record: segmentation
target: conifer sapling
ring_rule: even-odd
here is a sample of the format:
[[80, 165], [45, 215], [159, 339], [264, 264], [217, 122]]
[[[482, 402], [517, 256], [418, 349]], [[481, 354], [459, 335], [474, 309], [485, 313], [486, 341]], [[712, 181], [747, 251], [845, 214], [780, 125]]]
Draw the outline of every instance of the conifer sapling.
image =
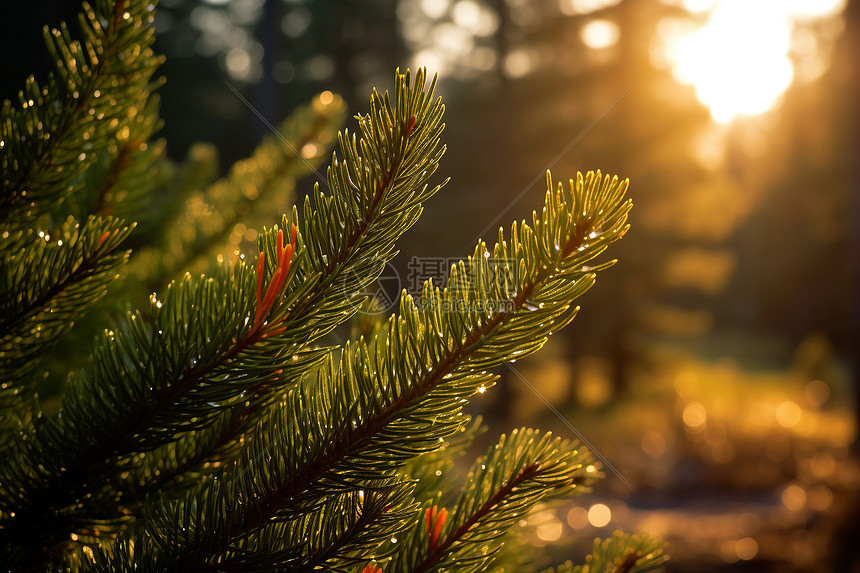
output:
[[[3, 290], [0, 341], [0, 445], [6, 462], [0, 469], [0, 564], [8, 571], [348, 571], [353, 572], [500, 571], [511, 566], [521, 540], [514, 527], [534, 505], [587, 491], [601, 474], [595, 457], [582, 444], [523, 427], [504, 435], [474, 464], [461, 488], [448, 474], [483, 426], [462, 413], [463, 404], [495, 383], [494, 366], [539, 350], [550, 335], [576, 317], [574, 302], [612, 262], [593, 262], [627, 231], [627, 182], [592, 171], [557, 186], [548, 175], [543, 209], [499, 234], [494, 246], [480, 240], [471, 254], [452, 267], [445, 285], [426, 281], [420, 293], [402, 293], [397, 311], [343, 344], [328, 344], [326, 335], [355, 316], [372, 284], [397, 252], [398, 237], [418, 222], [424, 204], [448, 182], [431, 183], [443, 154], [444, 108], [424, 70], [397, 72], [392, 93], [372, 91], [369, 113], [357, 116], [357, 131], [339, 131], [325, 181], [276, 221], [263, 221], [297, 179], [322, 161], [322, 153], [296, 158], [295, 150], [322, 149], [342, 120], [342, 100], [327, 91], [282, 125], [283, 139], [268, 137], [251, 157], [216, 182], [212, 149], [198, 146], [180, 167], [168, 160], [154, 135], [160, 125], [154, 73], [160, 61], [152, 52], [152, 1], [98, 0], [83, 10], [80, 41], [64, 26], [45, 35], [57, 69], [41, 87], [30, 77], [16, 103], [4, 101], [0, 129], [0, 284]], [[582, 566], [562, 565], [557, 571], [646, 571], [665, 560], [659, 541], [620, 533], [596, 544]], [[46, 378], [64, 379], [57, 399], [37, 395]], [[263, 224], [254, 247], [243, 246], [245, 231]], [[94, 349], [85, 334], [102, 324]]]

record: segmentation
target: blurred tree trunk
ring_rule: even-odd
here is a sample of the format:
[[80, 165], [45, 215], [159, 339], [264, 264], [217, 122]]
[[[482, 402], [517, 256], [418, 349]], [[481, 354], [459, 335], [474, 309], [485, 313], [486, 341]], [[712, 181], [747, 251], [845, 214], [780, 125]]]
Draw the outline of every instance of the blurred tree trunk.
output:
[[[257, 37], [264, 50], [262, 60], [263, 76], [255, 88], [255, 105], [259, 113], [270, 122], [276, 123], [279, 119], [276, 114], [277, 88], [273, 77], [274, 59], [277, 49], [278, 21], [276, 17], [275, 0], [266, 0], [263, 8], [264, 14], [257, 26]], [[270, 132], [269, 127], [261, 121], [255, 121], [255, 140], [260, 140]]]
[[[510, 119], [512, 114], [511, 83], [503, 70], [504, 59], [509, 50], [508, 37], [510, 21], [505, 0], [494, 0], [493, 6], [497, 14], [499, 23], [495, 33], [500, 65], [496, 66], [493, 72], [496, 76], [495, 80], [498, 84], [498, 97], [493, 99], [494, 115], [496, 122], [492, 125], [498, 146], [496, 154], [498, 161], [494, 175], [496, 180], [490, 185], [501, 189], [507, 182], [515, 180], [512, 168], [515, 159], [511, 149], [510, 136], [514, 129]], [[499, 382], [496, 413], [501, 420], [511, 420], [511, 406], [517, 397], [510, 386], [515, 383], [510, 372], [505, 372]]]
[[[845, 124], [849, 126], [844, 153], [848, 182], [848, 190], [850, 201], [850, 218], [849, 224], [851, 247], [849, 251], [852, 257], [850, 263], [851, 293], [855, 294], [850, 298], [849, 333], [848, 340], [853, 353], [854, 402], [856, 418], [860, 421], [860, 113], [857, 106], [860, 101], [860, 76], [858, 72], [856, 56], [860, 53], [860, 0], [851, 0], [846, 9], [846, 26], [843, 35], [841, 57], [848, 69], [845, 94], [842, 111], [845, 115]], [[860, 453], [860, 440], [855, 436], [854, 451]]]
[[[850, 354], [856, 419], [860, 421], [860, 113], [856, 104], [860, 99], [860, 77], [856, 57], [860, 50], [860, 0], [849, 0], [845, 13], [845, 27], [836, 56], [840, 65], [844, 67], [840, 76], [844, 89], [839, 111], [845, 126], [841, 161], [834, 162], [846, 171], [849, 212], [847, 222], [850, 259], [848, 272], [849, 282], [848, 297], [847, 344]], [[857, 543], [857, 526], [860, 521], [860, 494], [854, 490], [851, 499], [843, 500], [848, 510], [843, 513], [833, 540], [835, 547], [831, 554], [831, 571], [860, 571], [860, 547]], [[860, 454], [860, 441], [856, 435], [852, 448], [856, 456]]]

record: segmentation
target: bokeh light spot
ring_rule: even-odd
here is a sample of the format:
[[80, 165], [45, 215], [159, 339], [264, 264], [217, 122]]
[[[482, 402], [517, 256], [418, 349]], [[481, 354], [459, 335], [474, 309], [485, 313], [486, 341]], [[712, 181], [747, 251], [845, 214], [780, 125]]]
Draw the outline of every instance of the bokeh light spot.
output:
[[776, 408], [776, 418], [778, 423], [785, 428], [790, 428], [796, 426], [800, 421], [802, 416], [802, 412], [799, 406], [794, 401], [784, 401]]
[[540, 524], [536, 528], [536, 534], [541, 540], [550, 542], [558, 540], [561, 536], [563, 532], [563, 523], [555, 517], [553, 517]]
[[287, 36], [293, 38], [299, 37], [307, 31], [311, 24], [312, 20], [312, 13], [306, 7], [296, 7], [283, 17], [281, 24], [281, 30]]
[[827, 487], [823, 485], [819, 485], [811, 488], [807, 495], [809, 507], [814, 510], [819, 511], [823, 511], [827, 509], [832, 505], [833, 499], [832, 491]]
[[820, 380], [814, 380], [809, 382], [804, 389], [804, 399], [811, 405], [815, 407], [821, 407], [830, 397], [830, 388], [826, 383]]
[[450, 6], [450, 0], [420, 0], [420, 9], [428, 16], [435, 19], [441, 18], [448, 10]]
[[818, 452], [810, 461], [810, 470], [815, 477], [822, 478], [829, 476], [836, 470], [836, 462], [834, 458], [831, 454], [824, 452]]
[[532, 70], [533, 66], [532, 58], [528, 52], [520, 49], [512, 51], [505, 56], [503, 67], [505, 72], [509, 77], [516, 78], [524, 76]]
[[661, 433], [654, 431], [648, 431], [643, 437], [641, 443], [642, 450], [651, 457], [658, 457], [666, 452], [667, 448], [666, 440]]
[[800, 511], [806, 505], [806, 493], [803, 488], [795, 484], [793, 484], [786, 487], [783, 491], [781, 498], [783, 505], [788, 509], [792, 511]]
[[251, 64], [251, 58], [247, 51], [241, 48], [234, 48], [228, 52], [225, 63], [227, 68], [231, 75], [239, 77], [246, 74]]
[[588, 521], [595, 527], [603, 527], [610, 523], [611, 517], [611, 511], [609, 507], [603, 504], [594, 504], [588, 511]]
[[580, 37], [584, 44], [592, 49], [605, 49], [617, 44], [620, 37], [620, 30], [618, 25], [614, 21], [603, 19], [595, 19], [585, 24], [580, 31]]
[[692, 430], [700, 430], [705, 426], [707, 419], [707, 413], [705, 407], [699, 402], [690, 402], [683, 408], [682, 419], [687, 427]]
[[581, 529], [586, 527], [589, 523], [588, 510], [582, 507], [574, 507], [567, 513], [567, 521], [571, 528], [576, 529]]
[[758, 544], [752, 537], [746, 537], [738, 540], [735, 544], [735, 551], [739, 559], [744, 560], [751, 560], [758, 554]]

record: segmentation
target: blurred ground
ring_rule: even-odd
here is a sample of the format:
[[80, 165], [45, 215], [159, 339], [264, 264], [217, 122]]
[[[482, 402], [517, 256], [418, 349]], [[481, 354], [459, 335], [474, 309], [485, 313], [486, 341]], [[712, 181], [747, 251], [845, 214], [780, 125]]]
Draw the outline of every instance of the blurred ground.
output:
[[[606, 537], [611, 530], [646, 531], [666, 540], [671, 558], [667, 571], [855, 571], [859, 565], [856, 542], [860, 465], [849, 449], [857, 435], [847, 373], [822, 337], [813, 335], [797, 348], [789, 365], [770, 360], [785, 354], [778, 341], [756, 340], [733, 333], [701, 340], [697, 347], [664, 341], [654, 349], [658, 367], [634, 376], [627, 396], [613, 397], [610, 365], [593, 358], [574, 364], [555, 358], [525, 359], [504, 376], [519, 399], [513, 418], [571, 438], [571, 430], [518, 378], [522, 376], [558, 409], [630, 485], [604, 467], [606, 481], [595, 492], [562, 507], [547, 507], [520, 524], [535, 545], [546, 545], [556, 562], [587, 553], [594, 537]], [[501, 421], [490, 418], [491, 428], [502, 432]], [[485, 412], [494, 410], [493, 397], [488, 394]], [[553, 342], [548, 354], [562, 353]]]

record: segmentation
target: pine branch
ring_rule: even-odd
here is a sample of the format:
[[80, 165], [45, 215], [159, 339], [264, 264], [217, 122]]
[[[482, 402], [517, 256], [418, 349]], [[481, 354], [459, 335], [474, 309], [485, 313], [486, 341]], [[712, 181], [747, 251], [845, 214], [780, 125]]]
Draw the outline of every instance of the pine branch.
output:
[[[249, 430], [254, 421], [253, 414], [259, 411], [260, 401], [250, 394], [250, 400], [244, 406], [240, 406], [225, 415], [231, 418], [235, 423], [224, 425], [219, 429], [216, 436], [209, 432], [189, 438], [189, 442], [196, 438], [197, 445], [192, 447], [194, 454], [187, 458], [181, 457], [172, 459], [186, 459], [182, 464], [173, 464], [169, 463], [158, 467], [158, 472], [151, 473], [160, 477], [157, 483], [164, 483], [174, 478], [182, 479], [181, 472], [198, 472], [204, 469], [214, 469], [211, 464], [217, 467], [223, 464], [225, 458], [230, 458], [235, 454], [237, 442], [250, 438]], [[389, 201], [382, 202], [379, 190], [386, 188], [377, 184], [374, 194], [375, 201], [371, 201], [369, 210], [373, 210], [375, 206], [382, 205], [380, 212], [396, 213], [395, 206], [404, 209], [410, 207], [409, 203]], [[411, 160], [424, 164], [427, 153], [432, 151], [436, 144], [430, 145], [424, 142], [425, 149], [417, 155], [410, 156]], [[398, 167], [391, 167], [382, 181], [391, 187], [394, 177], [392, 173], [398, 173]], [[354, 232], [346, 241], [354, 250], [358, 242], [366, 239]], [[381, 99], [377, 97], [372, 100], [372, 107], [378, 108], [388, 105]], [[344, 151], [344, 155], [348, 158], [346, 163], [352, 161], [360, 161], [357, 156], [350, 157], [350, 151]], [[297, 311], [298, 317], [296, 321], [309, 310], [310, 304]], [[405, 105], [406, 94], [398, 95], [401, 101], [397, 104], [399, 110]], [[424, 82], [423, 77], [423, 72], [419, 72], [416, 86], [422, 86]], [[410, 96], [414, 100], [412, 104], [420, 107], [423, 105], [416, 96]], [[437, 101], [433, 117], [439, 118], [436, 111], [442, 111]], [[371, 224], [364, 224], [364, 233], [369, 234]], [[365, 131], [366, 139], [371, 139], [373, 134]], [[149, 490], [154, 487], [156, 482], [152, 482], [145, 489]], [[374, 221], [375, 219], [368, 214], [364, 220]], [[425, 103], [429, 103], [431, 99], [428, 94], [425, 98]], [[438, 137], [438, 131], [427, 130]], [[177, 451], [169, 447], [168, 451], [172, 454]], [[405, 150], [409, 153], [410, 147], [405, 145]], [[330, 277], [334, 269], [328, 269]], [[430, 170], [421, 175], [426, 177]], [[349, 255], [344, 255], [340, 258], [346, 259]], [[432, 85], [428, 93], [432, 95]], [[421, 123], [413, 124], [413, 129]], [[338, 166], [337, 158], [333, 165]], [[342, 141], [348, 138], [344, 134]], [[342, 149], [348, 149], [342, 144]], [[342, 169], [345, 164], [339, 164]], [[425, 187], [423, 193], [428, 192]], [[430, 117], [430, 113], [425, 116]]]
[[[184, 161], [177, 165], [172, 165], [174, 172], [165, 185], [160, 195], [153, 198], [155, 203], [151, 208], [154, 214], [147, 230], [147, 241], [134, 254], [134, 260], [128, 273], [141, 282], [153, 272], [141, 267], [145, 252], [149, 251], [151, 255], [149, 263], [157, 266], [157, 258], [164, 253], [151, 246], [155, 244], [162, 244], [166, 226], [169, 222], [171, 214], [182, 213], [189, 198], [192, 194], [211, 185], [218, 177], [219, 167], [218, 150], [210, 143], [198, 143], [191, 144]], [[170, 280], [166, 280], [161, 284], [167, 284]]]
[[156, 494], [167, 500], [178, 499], [190, 489], [198, 487], [213, 474], [217, 475], [226, 465], [239, 457], [243, 446], [255, 437], [255, 431], [261, 417], [266, 417], [268, 407], [277, 407], [277, 403], [267, 407], [261, 396], [251, 393], [247, 401], [226, 411], [207, 427], [184, 433], [178, 439], [151, 452], [119, 487], [124, 493], [125, 507], [139, 518], [146, 516], [144, 506], [147, 499]]
[[[386, 335], [368, 347], [361, 343], [346, 349], [338, 370], [321, 377], [314, 391], [322, 395], [315, 400], [292, 393], [294, 418], [283, 425], [297, 427], [300, 436], [320, 434], [323, 448], [295, 461], [295, 474], [301, 476], [290, 484], [288, 496], [296, 496], [309, 486], [339, 488], [377, 470], [372, 463], [391, 468], [399, 461], [438, 447], [438, 442], [462, 424], [458, 405], [480, 388], [486, 388], [495, 378], [484, 369], [506, 360], [537, 350], [552, 331], [573, 318], [568, 305], [594, 282], [594, 269], [582, 266], [623, 235], [629, 202], [619, 201], [627, 185], [592, 174], [578, 180], [569, 212], [561, 191], [549, 192], [543, 219], [534, 218], [535, 231], [524, 224], [513, 228], [511, 250], [502, 238], [495, 251], [497, 261], [515, 261], [521, 272], [518, 284], [508, 284], [501, 267], [490, 270], [488, 253], [481, 243], [466, 267], [454, 268], [445, 294], [425, 283], [423, 308], [419, 310], [408, 296], [403, 298], [400, 317], [391, 320]], [[504, 310], [481, 315], [473, 309], [493, 306]], [[322, 419], [333, 431], [314, 426]], [[296, 451], [308, 450], [296, 443]], [[543, 247], [543, 260], [536, 258]]]
[[[100, 0], [81, 17], [82, 42], [74, 42], [66, 27], [45, 34], [57, 69], [42, 88], [30, 77], [15, 106], [6, 100], [0, 110], [0, 293], [0, 405], [5, 412], [0, 430], [9, 463], [0, 468], [0, 561], [8, 570], [163, 571], [333, 571], [379, 573], [384, 562], [396, 571], [483, 570], [498, 556], [505, 532], [540, 499], [579, 491], [599, 475], [589, 452], [532, 431], [514, 431], [478, 461], [457, 499], [444, 498], [442, 475], [479, 430], [460, 410], [470, 397], [495, 383], [490, 368], [538, 350], [552, 333], [575, 318], [573, 303], [611, 263], [588, 265], [625, 232], [630, 203], [623, 198], [627, 183], [596, 174], [579, 175], [568, 192], [549, 179], [544, 210], [518, 225], [491, 250], [481, 241], [467, 261], [456, 264], [443, 291], [426, 282], [419, 302], [404, 294], [398, 316], [364, 330], [368, 335], [338, 348], [320, 348], [319, 339], [353, 316], [365, 299], [364, 291], [396, 253], [396, 240], [418, 220], [425, 201], [442, 187], [426, 185], [442, 157], [443, 108], [424, 72], [397, 74], [393, 94], [372, 92], [369, 114], [358, 116], [358, 133], [339, 132], [324, 193], [317, 184], [303, 205], [259, 233], [254, 256], [239, 255], [245, 229], [267, 223], [272, 203], [285, 203], [298, 176], [315, 167], [342, 108], [339, 98], [326, 93], [289, 121], [286, 146], [271, 136], [223, 179], [212, 184], [214, 153], [180, 174], [175, 198], [154, 190], [176, 171], [152, 137], [160, 125], [152, 75], [161, 60], [152, 54], [152, 0]], [[22, 407], [41, 358], [104, 293], [126, 255], [115, 251], [132, 230], [114, 219], [142, 216], [145, 229], [133, 235], [134, 248], [157, 238], [136, 260], [141, 287], [198, 267], [219, 251], [218, 265], [200, 277], [187, 273], [152, 298], [149, 310], [125, 313], [99, 339], [88, 366], [72, 374], [59, 413], [47, 416], [38, 402]], [[579, 571], [643, 571], [664, 559], [658, 542], [618, 536], [599, 544]], [[175, 207], [166, 225], [155, 219], [163, 206]], [[214, 213], [204, 225], [200, 213]]]
[[[165, 150], [165, 141], [150, 141], [162, 125], [158, 112], [159, 102], [157, 94], [152, 93], [136, 107], [139, 111], [117, 134], [116, 142], [101, 153], [97, 162], [87, 172], [87, 187], [93, 186], [96, 191], [91, 212], [136, 221], [138, 225], [149, 226], [156, 214], [149, 206], [158, 189], [166, 183], [170, 170], [166, 165]], [[150, 89], [158, 87], [154, 84]]]
[[[19, 495], [2, 509], [14, 514], [0, 530], [0, 545], [18, 543], [19, 536], [49, 538], [53, 543], [67, 537], [69, 522], [87, 518], [87, 499], [126, 463], [123, 458], [173, 442], [179, 433], [207, 426], [218, 413], [245, 402], [247, 392], [261, 390], [262, 401], [270, 398], [321, 357], [325, 351], [308, 345], [349, 317], [361, 299], [361, 292], [379, 273], [394, 253], [394, 241], [417, 220], [424, 200], [439, 190], [424, 183], [435, 170], [444, 148], [438, 148], [443, 105], [424, 90], [424, 72], [419, 70], [414, 87], [408, 73], [397, 76], [396, 109], [385, 96], [373, 95], [370, 115], [359, 122], [364, 136], [360, 143], [344, 134], [340, 139], [345, 162], [335, 158], [329, 172], [330, 196], [319, 193], [316, 210], [307, 206], [300, 236], [285, 218], [281, 225], [292, 230], [290, 244], [285, 246], [281, 229], [264, 232], [260, 240], [261, 253], [255, 270], [241, 261], [232, 266], [221, 265], [214, 277], [173, 283], [163, 302], [155, 299], [150, 323], [134, 313], [105, 336], [95, 354], [93, 365], [71, 383], [56, 421], [41, 423], [21, 450], [26, 469], [8, 483]], [[47, 532], [40, 523], [59, 512], [70, 517]], [[67, 508], [81, 502], [73, 512]]]
[[41, 88], [31, 76], [19, 94], [17, 108], [8, 100], [4, 101], [0, 113], [0, 179], [2, 186], [0, 197], [0, 223], [11, 230], [19, 229], [56, 207], [64, 197], [77, 192], [83, 184], [81, 176], [96, 160], [97, 150], [106, 149], [137, 111], [133, 105], [147, 89], [150, 78], [160, 62], [150, 49], [154, 36], [151, 26], [145, 25], [152, 19], [151, 2], [143, 0], [120, 0], [115, 3], [101, 0], [92, 8], [85, 6], [85, 13], [79, 19], [84, 42], [73, 41], [65, 24], [45, 35], [51, 56], [57, 64], [56, 73], [49, 76], [45, 86]]
[[[79, 562], [76, 570], [85, 573], [108, 571], [151, 571], [160, 573], [196, 571], [243, 572], [286, 570], [295, 572], [321, 570], [343, 572], [352, 571], [356, 565], [366, 561], [365, 552], [389, 539], [416, 511], [411, 495], [412, 484], [401, 480], [375, 483], [370, 489], [331, 497], [314, 513], [303, 515], [294, 520], [272, 523], [265, 529], [235, 545], [209, 565], [193, 568], [175, 558], [175, 550], [195, 545], [195, 539], [203, 528], [219, 526], [205, 517], [212, 514], [190, 505], [182, 506], [183, 514], [164, 508], [160, 520], [178, 520], [188, 525], [171, 538], [140, 537], [132, 546], [123, 538], [113, 545], [96, 551], [92, 559]], [[335, 522], [335, 527], [325, 527]]]
[[[495, 380], [485, 369], [538, 349], [552, 331], [572, 320], [571, 301], [587, 290], [594, 281], [594, 271], [606, 266], [584, 267], [627, 231], [626, 216], [631, 204], [622, 200], [627, 183], [590, 173], [571, 182], [572, 196], [568, 202], [561, 187], [553, 192], [551, 180], [542, 216], [533, 215], [533, 226], [514, 224], [510, 247], [502, 237], [493, 252], [501, 263], [489, 263], [487, 250], [481, 242], [468, 264], [454, 268], [444, 294], [425, 283], [423, 308], [419, 310], [409, 297], [402, 297], [401, 316], [390, 319], [387, 333], [370, 345], [360, 342], [346, 347], [336, 369], [330, 360], [314, 384], [302, 385], [290, 391], [286, 402], [274, 413], [246, 453], [244, 462], [225, 472], [233, 485], [229, 493], [204, 486], [198, 503], [225, 511], [229, 516], [215, 538], [200, 538], [201, 547], [211, 548], [215, 555], [269, 522], [314, 506], [324, 495], [361, 489], [367, 480], [384, 479], [414, 456], [434, 449], [464, 423], [459, 410], [468, 397]], [[516, 278], [501, 272], [512, 264], [521, 272]], [[230, 499], [248, 500], [239, 506], [226, 509]], [[276, 454], [278, 459], [255, 463]]]
[[592, 454], [577, 444], [564, 441], [546, 434], [541, 438], [535, 430], [521, 429], [513, 431], [509, 437], [503, 435], [499, 443], [491, 447], [486, 455], [476, 462], [457, 502], [446, 521], [444, 509], [434, 516], [429, 505], [426, 509], [426, 520], [420, 519], [388, 568], [395, 571], [411, 571], [418, 573], [433, 570], [481, 571], [491, 562], [495, 553], [501, 546], [501, 537], [538, 502], [554, 496], [585, 492], [598, 475]]
[[131, 472], [131, 476], [120, 485], [125, 494], [126, 507], [138, 517], [143, 518], [145, 499], [157, 494], [169, 500], [181, 497], [189, 490], [197, 487], [227, 463], [237, 458], [245, 442], [253, 438], [253, 430], [258, 416], [263, 409], [260, 403], [256, 407], [246, 406], [235, 407], [220, 416], [209, 426], [182, 434], [178, 439], [152, 451]]
[[[183, 275], [165, 277], [160, 270], [164, 265], [164, 228], [169, 214], [184, 212], [186, 202], [191, 195], [210, 185], [218, 178], [218, 151], [209, 143], [195, 143], [189, 149], [185, 160], [177, 164], [163, 154], [164, 141], [159, 140], [142, 144], [146, 153], [155, 156], [148, 169], [137, 170], [144, 165], [143, 157], [129, 167], [135, 177], [133, 181], [124, 176], [118, 181], [117, 193], [105, 192], [104, 208], [122, 214], [127, 214], [130, 206], [135, 210], [134, 217], [138, 225], [128, 242], [133, 251], [126, 271], [115, 286], [116, 300], [122, 300], [133, 308], [147, 308], [151, 294], [160, 290], [173, 279], [181, 279]], [[86, 174], [91, 178], [87, 186], [102, 193], [107, 171], [118, 163], [106, 162], [92, 167]], [[87, 341], [91, 340], [103, 329], [103, 324], [88, 324], [90, 333], [84, 335]], [[92, 201], [80, 207], [81, 212], [98, 201]], [[128, 188], [121, 184], [125, 181], [129, 182]], [[157, 284], [158, 288], [150, 288], [151, 284]], [[148, 194], [143, 201], [137, 200]]]
[[[94, 357], [93, 366], [70, 383], [57, 421], [49, 419], [34, 427], [31, 438], [22, 444], [20, 453], [24, 468], [30, 468], [22, 479], [3, 479], [11, 494], [1, 508], [11, 514], [0, 533], [0, 541], [17, 545], [17, 535], [42, 535], [55, 544], [67, 536], [72, 524], [88, 517], [103, 519], [94, 501], [83, 504], [80, 500], [97, 500], [108, 478], [117, 474], [131, 462], [127, 456], [164, 444], [179, 432], [201, 427], [212, 420], [218, 412], [243, 400], [242, 392], [262, 381], [250, 367], [249, 361], [255, 361], [271, 375], [276, 364], [283, 370], [300, 369], [319, 358], [319, 351], [278, 356], [277, 340], [269, 340], [261, 321], [250, 325], [248, 319], [253, 313], [254, 299], [236, 295], [254, 291], [257, 282], [254, 271], [242, 264], [233, 268], [221, 267], [222, 273], [204, 281], [193, 281], [189, 278], [170, 289], [164, 302], [155, 301], [151, 324], [135, 313], [115, 330], [108, 332]], [[48, 515], [56, 516], [50, 529], [38, 525]], [[256, 342], [256, 354], [242, 355]], [[67, 508], [80, 502], [76, 512]], [[230, 330], [221, 327], [225, 324], [236, 325]], [[266, 359], [268, 366], [258, 363]]]
[[480, 415], [461, 427], [459, 431], [445, 439], [444, 443], [437, 449], [423, 454], [407, 462], [402, 471], [416, 481], [415, 491], [414, 495], [416, 499], [432, 499], [436, 500], [447, 493], [448, 487], [444, 487], [443, 483], [450, 483], [450, 473], [457, 458], [463, 455], [473, 442], [477, 436], [486, 432], [487, 428], [484, 424]]
[[324, 158], [325, 143], [332, 140], [345, 115], [345, 107], [341, 98], [326, 91], [309, 104], [298, 109], [279, 126], [278, 133], [266, 136], [250, 157], [234, 164], [227, 176], [192, 194], [183, 207], [165, 223], [158, 246], [145, 249], [135, 267], [135, 274], [146, 282], [149, 291], [157, 290], [171, 278], [186, 270], [204, 270], [216, 253], [223, 259], [236, 260], [243, 233], [236, 233], [236, 229], [254, 228], [270, 221], [273, 206], [284, 205], [294, 186], [295, 181], [317, 167]]
[[[151, 91], [160, 87], [161, 81], [150, 82], [145, 91], [135, 95], [135, 99], [124, 103], [129, 112], [117, 129], [114, 138], [105, 142], [102, 148], [88, 150], [94, 159], [75, 182], [75, 192], [65, 196], [62, 204], [51, 212], [50, 218], [55, 221], [70, 217], [85, 219], [91, 215], [110, 216], [139, 223], [134, 235], [141, 234], [140, 224], [149, 225], [157, 213], [153, 207], [159, 203], [153, 200], [172, 172], [172, 166], [165, 156], [165, 142], [151, 139], [163, 124], [158, 115], [160, 98]], [[118, 122], [119, 118], [113, 118], [112, 123]]]
[[569, 562], [558, 567], [546, 570], [541, 573], [643, 573], [650, 571], [662, 570], [662, 567], [668, 559], [659, 540], [645, 535], [624, 533], [616, 530], [611, 537], [603, 540], [595, 539], [592, 551], [586, 558], [585, 564], [575, 566]]
[[[180, 464], [167, 464], [158, 468], [159, 482], [176, 478], [183, 479], [179, 472], [193, 472], [208, 468], [200, 467], [214, 463], [218, 466], [235, 453], [237, 442], [249, 438], [250, 425], [254, 423], [253, 415], [260, 410], [260, 400], [249, 394], [249, 402], [224, 415], [231, 418], [235, 423], [221, 426], [217, 433], [217, 437], [210, 433], [194, 436], [198, 443], [196, 447], [192, 446], [195, 453]], [[368, 238], [362, 235], [372, 235], [379, 230], [370, 228], [386, 221], [381, 215], [385, 211], [389, 216], [396, 215], [398, 208], [405, 210], [416, 203], [413, 196], [409, 201], [381, 200], [390, 192], [389, 188], [396, 189], [394, 179], [406, 177], [396, 174], [400, 172], [398, 159], [386, 172], [382, 180], [376, 184], [368, 212], [359, 226], [361, 233], [353, 232], [347, 240], [348, 248], [344, 248], [338, 259], [343, 259], [342, 264], [353, 254], [348, 249], [354, 250]], [[437, 144], [439, 131], [438, 127], [430, 128], [440, 117], [441, 107], [437, 100], [428, 113], [422, 112], [419, 116], [428, 119], [412, 122], [412, 129], [418, 131], [423, 147], [417, 154], [407, 137], [402, 138], [401, 153], [409, 154], [410, 160], [429, 168], [420, 176], [425, 179], [435, 168], [435, 161], [428, 165], [426, 158], [432, 157]], [[397, 81], [407, 80], [398, 87], [398, 100], [397, 109], [402, 111], [407, 104], [422, 110], [431, 102], [432, 86], [424, 97], [418, 97], [421, 92], [418, 88], [410, 95], [403, 90], [408, 84], [408, 74]], [[353, 162], [362, 163], [361, 155], [354, 155], [343, 141], [348, 141], [348, 135], [342, 135], [341, 140], [341, 148], [347, 160], [342, 164], [335, 158], [333, 168], [344, 169]], [[371, 104], [373, 110], [387, 109], [389, 127], [393, 111], [388, 103], [386, 94], [385, 98], [373, 97]], [[365, 141], [358, 146], [364, 148], [368, 141], [385, 140], [387, 136], [381, 130], [375, 133], [365, 130]], [[324, 277], [328, 278], [334, 275], [334, 268], [325, 264], [327, 257], [323, 254]], [[298, 321], [311, 309], [313, 301], [296, 311]], [[330, 169], [330, 185], [334, 188], [342, 187], [346, 182], [343, 178], [336, 183]], [[415, 87], [420, 88], [424, 83], [423, 71], [419, 71]], [[375, 125], [378, 131], [384, 122], [377, 121]], [[364, 182], [367, 187], [372, 188], [373, 180]], [[154, 481], [145, 488], [150, 489], [156, 485]], [[377, 156], [384, 156], [385, 152], [376, 151]], [[347, 272], [346, 280], [355, 280]], [[168, 452], [175, 453], [174, 448], [168, 448]], [[428, 133], [420, 134], [422, 127]], [[379, 214], [372, 213], [379, 207]], [[426, 186], [421, 193], [427, 194]], [[429, 191], [433, 194], [438, 188]], [[350, 184], [354, 185], [354, 180], [350, 180]], [[355, 148], [354, 139], [351, 146]]]
[[112, 253], [134, 228], [116, 220], [92, 218], [82, 226], [72, 220], [67, 221], [53, 237], [43, 232], [27, 231], [5, 232], [0, 240], [0, 311], [0, 394], [23, 392], [39, 365], [37, 361], [73, 326], [75, 321], [104, 295], [118, 268], [129, 257], [127, 252]]
[[[232, 548], [226, 558], [219, 560], [219, 569], [224, 561], [233, 561], [237, 554], [245, 559], [235, 571], [271, 570], [272, 559], [268, 555], [283, 553], [296, 555], [289, 565], [289, 571], [350, 571], [357, 565], [366, 561], [368, 552], [375, 553], [377, 548], [401, 530], [414, 513], [416, 507], [413, 501], [411, 483], [397, 480], [387, 483], [377, 483], [366, 489], [330, 497], [318, 509], [291, 520], [274, 523], [242, 541], [243, 549]], [[255, 562], [262, 564], [257, 570], [248, 566]], [[377, 554], [381, 559], [385, 554]]]

